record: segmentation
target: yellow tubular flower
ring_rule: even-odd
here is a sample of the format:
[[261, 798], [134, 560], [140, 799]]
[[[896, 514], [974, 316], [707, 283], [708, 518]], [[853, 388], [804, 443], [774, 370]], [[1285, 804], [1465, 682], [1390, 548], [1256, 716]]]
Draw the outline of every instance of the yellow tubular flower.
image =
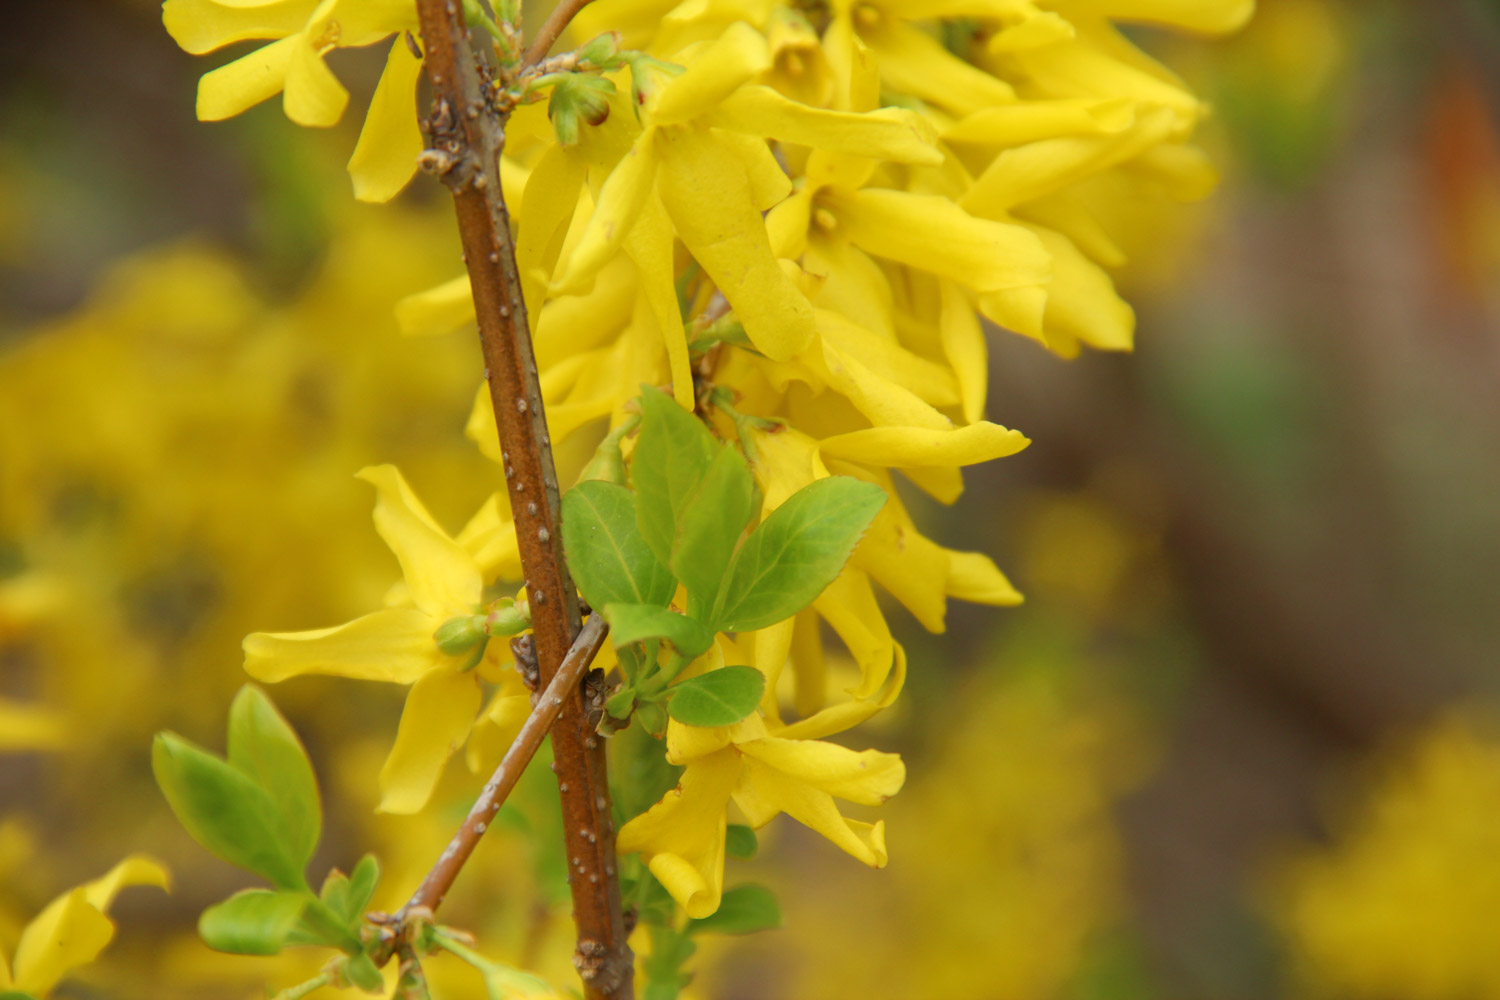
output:
[[61, 895], [54, 900], [23, 929], [11, 966], [0, 954], [0, 990], [12, 990], [42, 999], [73, 969], [92, 962], [113, 938], [115, 926], [105, 914], [120, 890], [129, 886], [150, 885], [168, 889], [169, 875], [161, 863], [143, 855], [131, 855], [102, 877]]
[[[393, 465], [362, 469], [358, 476], [376, 487], [375, 527], [401, 563], [409, 605], [387, 607], [340, 626], [299, 633], [254, 633], [244, 640], [245, 670], [259, 681], [276, 682], [303, 674], [324, 674], [410, 685], [395, 743], [380, 774], [382, 812], [413, 813], [425, 806], [449, 756], [468, 738], [482, 699], [475, 648], [445, 653], [436, 635], [448, 623], [480, 614], [485, 566], [515, 572], [514, 532], [502, 516], [499, 499], [492, 499], [456, 541], [442, 531]], [[499, 661], [487, 660], [483, 668], [486, 679], [499, 680], [514, 672], [499, 672]], [[485, 718], [495, 721], [496, 706], [492, 704]]]
[[384, 202], [398, 193], [414, 173], [422, 144], [416, 112], [416, 86], [420, 62], [398, 35], [418, 29], [414, 0], [164, 0], [162, 17], [169, 33], [185, 51], [201, 55], [244, 40], [276, 39], [271, 43], [204, 75], [199, 83], [197, 113], [200, 120], [214, 121], [232, 117], [281, 92], [286, 116], [304, 127], [332, 127], [341, 117], [350, 95], [324, 63], [326, 53], [334, 48], [367, 46], [397, 34], [349, 167], [358, 199]]

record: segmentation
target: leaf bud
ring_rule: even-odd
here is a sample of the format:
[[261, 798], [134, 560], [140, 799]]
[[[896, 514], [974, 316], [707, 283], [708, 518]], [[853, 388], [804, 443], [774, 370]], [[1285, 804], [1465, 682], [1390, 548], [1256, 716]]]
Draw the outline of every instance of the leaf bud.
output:
[[606, 32], [594, 38], [575, 51], [579, 65], [607, 70], [617, 68], [622, 64], [618, 56], [620, 50], [621, 36], [618, 32]]

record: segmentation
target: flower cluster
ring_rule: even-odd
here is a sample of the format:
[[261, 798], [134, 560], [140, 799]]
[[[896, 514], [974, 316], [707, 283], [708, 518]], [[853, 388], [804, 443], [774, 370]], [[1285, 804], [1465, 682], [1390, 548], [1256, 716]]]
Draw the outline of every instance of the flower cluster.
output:
[[[1177, 78], [1129, 42], [1117, 20], [1211, 33], [1233, 30], [1250, 14], [1251, 0], [817, 0], [597, 0], [574, 21], [583, 38], [602, 31], [613, 54], [594, 68], [585, 124], [524, 102], [509, 116], [502, 172], [549, 424], [565, 484], [580, 473], [601, 436], [636, 419], [641, 384], [662, 385], [749, 459], [765, 518], [798, 490], [834, 474], [874, 483], [889, 497], [842, 573], [808, 608], [771, 625], [719, 640], [692, 670], [748, 663], [766, 678], [759, 713], [730, 727], [667, 726], [667, 761], [685, 768], [678, 786], [622, 827], [621, 850], [636, 853], [692, 917], [710, 915], [721, 899], [727, 806], [732, 799], [754, 827], [785, 811], [871, 866], [886, 863], [883, 828], [842, 818], [833, 798], [874, 805], [899, 789], [905, 773], [895, 756], [824, 742], [891, 704], [907, 667], [876, 597], [883, 588], [930, 630], [942, 630], [948, 597], [1004, 606], [1022, 598], [986, 555], [946, 549], [922, 535], [895, 493], [895, 474], [945, 504], [961, 495], [963, 467], [1014, 454], [1029, 443], [1022, 434], [986, 420], [986, 319], [1070, 358], [1082, 348], [1130, 349], [1135, 320], [1109, 275], [1126, 261], [1118, 232], [1124, 207], [1206, 194], [1215, 173], [1189, 139], [1205, 109]], [[457, 537], [439, 527], [393, 467], [364, 472], [379, 492], [375, 521], [406, 575], [384, 609], [333, 629], [247, 638], [246, 669], [266, 681], [317, 671], [413, 685], [383, 781], [385, 809], [410, 812], [424, 806], [446, 758], [461, 744], [500, 746], [526, 701], [496, 650], [497, 582], [519, 575], [505, 496], [497, 495]], [[332, 47], [367, 44], [412, 29], [412, 2], [167, 0], [167, 27], [192, 52], [251, 37], [280, 39], [203, 79], [199, 115], [222, 118], [282, 90], [288, 115], [302, 124], [331, 125], [347, 97], [321, 60]], [[397, 37], [350, 168], [361, 198], [390, 198], [415, 165], [413, 93], [419, 48]], [[449, 332], [474, 318], [464, 277], [403, 301], [397, 313], [409, 333]], [[820, 636], [826, 624], [849, 652], [852, 681], [834, 691]], [[468, 429], [483, 452], [499, 461], [493, 415], [482, 391]]]

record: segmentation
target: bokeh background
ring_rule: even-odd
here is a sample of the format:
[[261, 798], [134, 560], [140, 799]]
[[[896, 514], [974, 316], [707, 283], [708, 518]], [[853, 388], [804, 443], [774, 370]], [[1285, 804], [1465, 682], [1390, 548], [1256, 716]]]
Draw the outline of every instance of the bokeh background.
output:
[[[886, 806], [892, 864], [871, 873], [790, 824], [771, 827], [755, 863], [731, 862], [730, 883], [753, 878], [781, 887], [789, 929], [709, 946], [695, 995], [720, 998], [893, 996], [942, 1000], [1332, 997], [1427, 1000], [1500, 998], [1500, 169], [1500, 5], [1488, 0], [1266, 0], [1241, 36], [1220, 43], [1138, 34], [1217, 108], [1208, 139], [1225, 177], [1216, 196], [1171, 218], [1143, 218], [1135, 258], [1120, 280], [1141, 315], [1137, 352], [1060, 362], [1031, 341], [995, 333], [989, 416], [1035, 439], [1024, 454], [969, 472], [967, 494], [951, 509], [907, 498], [940, 543], [991, 552], [1029, 598], [1018, 610], [953, 606], [946, 635], [933, 636], [893, 609], [913, 670], [899, 707], [866, 728], [867, 742], [907, 757], [909, 785]], [[379, 601], [396, 567], [368, 525], [369, 490], [350, 475], [365, 463], [396, 461], [446, 524], [456, 527], [493, 488], [494, 470], [461, 436], [480, 362], [470, 338], [402, 340], [391, 305], [455, 273], [458, 251], [437, 186], [418, 182], [395, 208], [356, 206], [342, 168], [357, 123], [323, 134], [292, 128], [273, 105], [214, 126], [194, 121], [191, 94], [205, 64], [176, 50], [147, 0], [54, 0], [7, 7], [0, 39], [0, 951], [51, 897], [139, 849], [167, 859], [178, 880], [172, 895], [134, 889], [115, 906], [121, 930], [105, 958], [55, 995], [79, 998], [256, 997], [307, 972], [306, 962], [214, 957], [191, 934], [198, 910], [247, 882], [185, 839], [149, 779], [149, 736], [164, 727], [218, 747], [246, 632], [341, 622]], [[454, 765], [442, 807], [418, 818], [375, 817], [373, 777], [395, 728], [400, 690], [306, 678], [272, 692], [303, 733], [323, 781], [330, 826], [316, 871], [377, 850], [387, 869], [378, 904], [405, 898], [478, 783]], [[478, 931], [484, 951], [568, 979], [569, 932], [547, 782], [529, 780], [454, 895], [444, 918]], [[379, 68], [366, 53], [336, 52], [337, 71], [368, 89]], [[437, 963], [442, 996], [480, 996], [477, 977]]]

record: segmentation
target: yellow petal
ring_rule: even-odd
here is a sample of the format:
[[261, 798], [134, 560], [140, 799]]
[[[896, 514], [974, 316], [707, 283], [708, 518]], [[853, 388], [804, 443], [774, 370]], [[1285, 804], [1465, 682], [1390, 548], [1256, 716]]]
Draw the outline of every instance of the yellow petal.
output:
[[1104, 100], [1087, 98], [1037, 100], [980, 109], [943, 131], [943, 138], [946, 142], [1001, 147], [1010, 147], [1062, 136], [1118, 133], [1131, 126], [1135, 119], [1135, 103], [1127, 99]]
[[788, 739], [818, 739], [845, 731], [862, 723], [893, 703], [904, 686], [907, 669], [907, 659], [903, 648], [898, 642], [895, 646], [894, 666], [886, 683], [877, 695], [868, 699], [853, 699], [828, 706], [792, 724], [778, 728], [774, 734]]
[[825, 203], [838, 219], [838, 229], [851, 241], [870, 253], [945, 277], [982, 292], [1011, 287], [1044, 284], [1050, 276], [1050, 261], [1039, 240], [1023, 227], [973, 217], [945, 197], [869, 188], [854, 192], [826, 192]]
[[[943, 632], [946, 607], [945, 586], [949, 572], [949, 561], [944, 550], [919, 532], [895, 495], [877, 514], [849, 563], [868, 574], [907, 607], [930, 632]], [[883, 484], [891, 492], [888, 476]]]
[[1170, 110], [1159, 109], [1141, 116], [1133, 127], [1113, 135], [1050, 139], [1007, 150], [999, 154], [979, 177], [960, 203], [968, 212], [994, 219], [1015, 206], [1047, 195], [1135, 157], [1167, 137], [1175, 124]]
[[1054, 259], [1054, 275], [1044, 316], [1044, 341], [1049, 347], [1058, 344], [1057, 352], [1066, 358], [1077, 353], [1076, 343], [1080, 341], [1100, 350], [1128, 351], [1132, 348], [1135, 325], [1135, 311], [1117, 292], [1109, 275], [1086, 257], [1064, 236], [1037, 226], [1035, 230]]
[[879, 805], [898, 792], [904, 783], [905, 767], [899, 755], [872, 750], [857, 752], [829, 742], [769, 737], [737, 744], [741, 752], [789, 777], [839, 798], [866, 805]]
[[408, 694], [395, 741], [379, 775], [381, 798], [377, 811], [398, 814], [414, 814], [426, 805], [449, 757], [467, 738], [481, 702], [478, 680], [472, 673], [444, 668], [431, 671], [414, 683]]
[[0, 952], [0, 988], [7, 989], [11, 988], [13, 985], [9, 964], [3, 952]]
[[1031, 443], [1022, 433], [985, 421], [947, 431], [918, 428], [873, 428], [836, 436], [823, 440], [822, 452], [825, 457], [837, 457], [878, 467], [923, 468], [971, 465], [1014, 454]]
[[412, 336], [445, 334], [474, 323], [476, 317], [468, 275], [464, 274], [431, 289], [405, 297], [396, 303], [395, 310], [398, 325], [402, 334]]
[[713, 134], [716, 141], [732, 152], [744, 170], [750, 187], [752, 202], [757, 211], [765, 212], [789, 196], [792, 191], [792, 181], [764, 138], [738, 132], [716, 129]]
[[887, 862], [882, 823], [872, 826], [847, 819], [840, 814], [831, 795], [795, 778], [790, 777], [752, 757], [746, 756], [744, 764], [745, 777], [735, 795], [736, 802], [755, 826], [763, 825], [776, 815], [783, 812], [821, 834], [855, 858], [873, 867], [883, 867]]
[[986, 337], [971, 304], [955, 284], [944, 281], [942, 285], [939, 330], [943, 351], [951, 365], [958, 384], [964, 419], [971, 424], [980, 420], [984, 412], [987, 392], [988, 360]]
[[959, 403], [959, 388], [952, 371], [906, 349], [892, 339], [880, 336], [833, 311], [818, 309], [815, 313], [819, 332], [824, 342], [834, 346], [845, 355], [854, 357], [873, 373], [910, 391], [923, 401], [933, 406], [944, 407]]
[[410, 684], [445, 661], [432, 635], [443, 622], [413, 608], [387, 608], [332, 628], [290, 633], [252, 633], [244, 639], [245, 670], [252, 678], [271, 683], [306, 674], [320, 674]]
[[551, 278], [577, 207], [586, 171], [586, 164], [582, 158], [560, 145], [553, 145], [542, 155], [528, 180], [519, 206], [516, 258], [528, 315], [539, 318], [545, 301], [546, 283]]
[[916, 114], [902, 109], [888, 108], [861, 114], [820, 109], [796, 102], [763, 85], [743, 87], [723, 100], [706, 120], [717, 127], [821, 149], [894, 162], [933, 165], [942, 163], [942, 155], [935, 145], [936, 134], [931, 124]]
[[131, 886], [153, 886], [166, 890], [170, 888], [170, 876], [165, 866], [151, 856], [136, 854], [127, 857], [100, 878], [85, 884], [82, 888], [89, 903], [102, 912], [106, 912], [121, 889]]
[[638, 271], [641, 292], [665, 349], [674, 399], [685, 409], [693, 410], [695, 402], [690, 353], [675, 288], [674, 246], [671, 222], [659, 197], [652, 196], [647, 202], [634, 228], [627, 238], [626, 249]]
[[500, 579], [517, 580], [522, 576], [514, 524], [503, 494], [497, 493], [490, 497], [459, 534], [455, 540], [473, 559], [480, 569], [484, 580]]
[[953, 426], [950, 420], [903, 386], [877, 375], [856, 359], [855, 355], [843, 352], [826, 340], [822, 344], [822, 372], [829, 387], [844, 396], [875, 426], [922, 427], [938, 430], [947, 430]]
[[897, 22], [884, 25], [878, 32], [865, 37], [876, 57], [883, 82], [889, 90], [908, 93], [961, 115], [992, 105], [1011, 103], [1016, 99], [1015, 92], [1007, 83], [958, 58], [930, 35], [911, 25]]
[[945, 550], [948, 558], [948, 569], [946, 589], [951, 596], [970, 602], [1001, 606], [1021, 604], [1025, 600], [989, 557], [980, 553]]
[[442, 618], [475, 611], [481, 598], [482, 582], [479, 570], [472, 557], [440, 528], [411, 489], [394, 465], [364, 467], [355, 476], [375, 486], [377, 493], [374, 520], [377, 531], [397, 557], [416, 606], [427, 614]]
[[293, 50], [301, 44], [300, 36], [292, 35], [258, 49], [201, 77], [198, 85], [196, 109], [197, 117], [203, 121], [218, 121], [234, 116], [280, 92], [284, 87]]
[[385, 68], [372, 98], [359, 139], [348, 165], [356, 199], [371, 202], [387, 202], [402, 190], [416, 171], [418, 158], [424, 147], [416, 110], [416, 87], [422, 64], [399, 36], [390, 49]]
[[100, 910], [88, 902], [84, 888], [79, 887], [55, 899], [22, 932], [14, 958], [14, 984], [17, 990], [40, 997], [49, 992], [70, 969], [92, 962], [113, 937], [114, 925]]
[[666, 128], [658, 131], [662, 163], [658, 189], [663, 203], [681, 239], [728, 300], [754, 346], [773, 360], [786, 360], [810, 344], [815, 332], [811, 305], [777, 263], [771, 249], [763, 219], [754, 206], [746, 177], [729, 150], [701, 131], [688, 128]]
[[811, 222], [813, 188], [804, 186], [770, 210], [765, 219], [769, 241], [774, 255], [778, 258], [797, 258], [802, 256], [807, 244], [808, 228]]
[[861, 681], [851, 693], [857, 698], [868, 698], [883, 686], [892, 668], [895, 644], [866, 574], [852, 567], [847, 567], [813, 603], [813, 608], [824, 617], [848, 649], [860, 668]]
[[220, 3], [215, 0], [167, 0], [162, 6], [163, 24], [174, 41], [188, 53], [203, 54], [236, 42], [253, 39], [278, 39], [302, 31], [318, 0], [272, 0], [260, 3]]
[[825, 275], [827, 280], [819, 297], [819, 306], [844, 316], [859, 326], [882, 336], [894, 339], [893, 298], [890, 282], [882, 268], [868, 254], [845, 239], [823, 237], [809, 240], [804, 258], [806, 267], [814, 273]]
[[741, 755], [730, 746], [717, 753], [689, 762], [677, 787], [667, 793], [657, 804], [625, 824], [619, 831], [617, 847], [620, 853], [640, 852], [646, 860], [650, 870], [692, 918], [701, 918], [717, 910], [722, 895], [726, 804], [741, 772]]
[[1048, 11], [1028, 10], [1020, 21], [993, 34], [986, 45], [990, 53], [1011, 53], [1033, 50], [1057, 44], [1075, 38], [1077, 33], [1073, 24], [1064, 17], [1054, 12]]
[[292, 37], [297, 41], [292, 47], [286, 69], [283, 103], [285, 113], [292, 122], [308, 127], [330, 127], [339, 121], [350, 95], [327, 66], [322, 55], [314, 46], [313, 39], [304, 34]]
[[698, 52], [681, 75], [663, 85], [648, 105], [651, 122], [661, 124], [681, 123], [712, 110], [733, 91], [754, 78], [771, 65], [769, 48], [764, 36], [741, 20], [730, 25], [716, 40]]
[[560, 266], [560, 273], [550, 288], [551, 295], [584, 291], [600, 270], [620, 248], [636, 221], [651, 191], [658, 167], [657, 154], [652, 131], [648, 130], [636, 141], [610, 173], [600, 190], [595, 207], [576, 245]]

